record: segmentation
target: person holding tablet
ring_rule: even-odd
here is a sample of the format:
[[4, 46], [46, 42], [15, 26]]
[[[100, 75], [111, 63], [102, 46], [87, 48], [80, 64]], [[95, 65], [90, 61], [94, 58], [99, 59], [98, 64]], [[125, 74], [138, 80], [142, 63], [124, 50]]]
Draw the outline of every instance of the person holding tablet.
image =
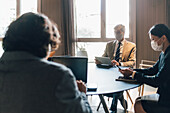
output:
[[143, 83], [149, 85], [153, 87], [158, 88], [157, 93], [152, 95], [148, 95], [140, 97], [137, 98], [134, 107], [135, 113], [170, 113], [170, 69], [169, 70], [170, 64], [170, 30], [166, 25], [162, 24], [157, 24], [152, 27], [151, 27], [149, 31], [149, 35], [151, 42], [151, 46], [153, 50], [157, 51], [161, 51], [158, 61], [155, 63], [153, 67], [146, 69], [126, 69], [118, 70], [126, 77], [128, 77], [132, 75], [132, 78], [136, 80], [137, 80], [138, 83]]
[[[111, 41], [107, 43], [104, 53], [102, 56], [103, 57], [108, 57], [113, 61], [111, 61], [113, 65], [124, 66], [129, 67], [133, 67], [135, 65], [136, 59], [136, 55], [135, 57], [136, 51], [136, 44], [135, 44], [131, 42], [126, 40], [124, 36], [125, 36], [125, 26], [121, 24], [119, 24], [114, 27], [114, 32], [116, 39], [116, 40]], [[123, 109], [127, 109], [127, 103], [123, 96], [123, 91], [121, 92], [110, 94], [108, 95], [113, 97], [112, 104], [110, 108], [113, 112], [116, 112], [117, 110], [117, 101], [120, 100], [121, 105], [125, 108]], [[95, 63], [99, 65], [101, 62], [95, 59]]]

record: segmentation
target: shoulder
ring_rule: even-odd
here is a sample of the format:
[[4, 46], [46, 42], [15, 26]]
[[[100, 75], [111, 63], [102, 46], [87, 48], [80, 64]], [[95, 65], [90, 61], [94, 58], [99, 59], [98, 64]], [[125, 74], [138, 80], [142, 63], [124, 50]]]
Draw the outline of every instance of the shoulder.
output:
[[50, 61], [45, 60], [41, 60], [40, 62], [41, 64], [41, 68], [43, 69], [40, 69], [44, 72], [48, 72], [48, 75], [52, 75], [57, 76], [55, 75], [59, 76], [63, 76], [62, 77], [66, 76], [70, 75], [68, 76], [73, 76], [73, 74], [71, 70], [65, 66], [61, 64]]
[[116, 43], [116, 40], [112, 40], [112, 41], [107, 42], [107, 46], [108, 46], [112, 45]]
[[132, 47], [136, 47], [136, 44], [132, 42], [125, 40], [125, 42], [128, 46]]
[[65, 70], [69, 70], [69, 68], [68, 68], [62, 64], [50, 61], [46, 60], [44, 60], [40, 61], [49, 67], [49, 68], [60, 69], [64, 71]]

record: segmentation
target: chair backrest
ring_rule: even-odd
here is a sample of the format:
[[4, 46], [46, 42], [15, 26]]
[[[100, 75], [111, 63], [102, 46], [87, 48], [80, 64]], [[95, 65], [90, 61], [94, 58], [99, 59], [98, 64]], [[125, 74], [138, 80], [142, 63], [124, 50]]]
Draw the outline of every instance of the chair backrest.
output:
[[81, 80], [86, 83], [87, 83], [87, 69], [88, 63], [87, 65], [88, 61], [88, 58], [87, 57], [83, 57], [67, 56], [54, 56], [56, 57], [51, 57], [47, 59], [50, 61], [51, 61], [62, 64], [66, 66], [71, 69], [76, 78], [76, 80]]
[[139, 67], [141, 69], [152, 67], [156, 62], [155, 61], [145, 60], [141, 60], [141, 64], [140, 62]]

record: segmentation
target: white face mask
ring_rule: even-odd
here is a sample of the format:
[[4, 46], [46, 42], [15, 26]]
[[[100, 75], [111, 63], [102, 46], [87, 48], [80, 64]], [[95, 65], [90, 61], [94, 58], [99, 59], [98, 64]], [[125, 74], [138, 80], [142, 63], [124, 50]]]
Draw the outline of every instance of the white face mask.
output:
[[161, 39], [159, 39], [156, 43], [153, 39], [151, 42], [151, 46], [153, 50], [158, 51], [162, 51], [163, 49], [163, 43], [160, 45], [159, 46], [157, 42]]
[[123, 34], [115, 34], [116, 39], [119, 41], [123, 39]]

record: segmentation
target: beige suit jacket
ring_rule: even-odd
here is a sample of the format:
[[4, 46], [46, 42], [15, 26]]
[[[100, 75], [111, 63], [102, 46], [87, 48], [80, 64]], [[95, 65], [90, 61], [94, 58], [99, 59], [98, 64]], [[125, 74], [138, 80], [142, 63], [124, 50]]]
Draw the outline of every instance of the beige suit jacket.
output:
[[[123, 50], [122, 52], [122, 56], [120, 60], [120, 63], [124, 64], [122, 65], [124, 66], [133, 67], [135, 65], [136, 59], [136, 44], [128, 41], [126, 40], [124, 40]], [[110, 57], [111, 61], [112, 60], [115, 58], [114, 53], [116, 44], [116, 40], [112, 41], [111, 41], [107, 43], [104, 53], [102, 56], [105, 57]]]

